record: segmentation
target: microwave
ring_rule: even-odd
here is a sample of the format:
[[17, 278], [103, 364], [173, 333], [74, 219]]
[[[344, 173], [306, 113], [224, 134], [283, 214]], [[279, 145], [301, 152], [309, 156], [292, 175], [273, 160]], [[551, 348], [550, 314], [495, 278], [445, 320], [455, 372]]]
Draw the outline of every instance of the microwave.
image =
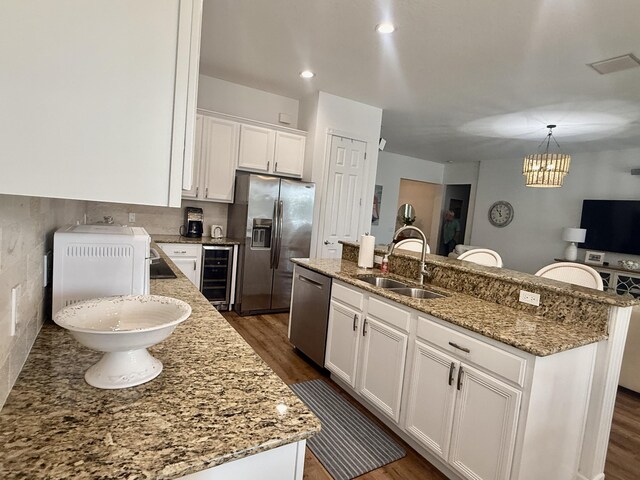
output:
[[114, 225], [75, 225], [60, 228], [54, 233], [53, 269], [52, 314], [56, 313], [63, 307], [91, 298], [119, 295], [149, 294], [149, 273], [151, 257], [150, 236], [143, 228]]

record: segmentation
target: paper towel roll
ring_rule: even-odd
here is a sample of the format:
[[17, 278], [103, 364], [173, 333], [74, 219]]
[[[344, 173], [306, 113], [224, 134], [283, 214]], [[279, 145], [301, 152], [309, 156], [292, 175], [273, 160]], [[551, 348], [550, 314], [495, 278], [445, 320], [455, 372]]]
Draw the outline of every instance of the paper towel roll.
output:
[[364, 268], [372, 268], [374, 263], [375, 237], [371, 235], [366, 234], [361, 236], [360, 241], [360, 245], [358, 261], [358, 266]]

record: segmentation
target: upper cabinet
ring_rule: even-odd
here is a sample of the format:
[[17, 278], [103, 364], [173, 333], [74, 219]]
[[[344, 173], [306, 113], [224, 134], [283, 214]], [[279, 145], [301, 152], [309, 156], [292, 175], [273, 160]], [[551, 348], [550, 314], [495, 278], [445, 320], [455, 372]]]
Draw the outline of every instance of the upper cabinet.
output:
[[194, 162], [194, 174], [192, 188], [183, 190], [183, 198], [229, 203], [233, 201], [235, 174], [238, 152], [238, 144], [240, 125], [236, 122], [214, 117], [198, 114], [196, 121], [196, 134]]
[[275, 150], [273, 164], [273, 172], [281, 175], [302, 176], [304, 162], [305, 146], [305, 137], [301, 135], [278, 131], [275, 140]]
[[302, 177], [304, 161], [305, 143], [306, 137], [300, 133], [276, 130], [252, 125], [241, 125], [238, 168], [245, 170], [261, 172], [294, 177]]
[[274, 156], [274, 149], [276, 132], [270, 129], [251, 125], [241, 125], [240, 148], [238, 166], [243, 169], [265, 172], [272, 171]]
[[0, 54], [5, 72], [3, 90], [11, 93], [5, 97], [0, 118], [0, 142], [3, 146], [3, 173], [0, 177], [0, 193], [169, 206], [180, 206], [183, 186], [190, 188], [193, 147], [202, 7], [202, 0], [99, 0], [93, 1], [70, 0], [63, 2], [8, 1], [0, 5], [0, 15], [5, 21], [0, 32]]
[[182, 194], [183, 198], [199, 200], [232, 203], [233, 199], [236, 169], [300, 178], [303, 172], [306, 133], [299, 131], [275, 126], [271, 127], [267, 124], [254, 124], [233, 116], [200, 110], [197, 116], [192, 181], [190, 185], [186, 185]]

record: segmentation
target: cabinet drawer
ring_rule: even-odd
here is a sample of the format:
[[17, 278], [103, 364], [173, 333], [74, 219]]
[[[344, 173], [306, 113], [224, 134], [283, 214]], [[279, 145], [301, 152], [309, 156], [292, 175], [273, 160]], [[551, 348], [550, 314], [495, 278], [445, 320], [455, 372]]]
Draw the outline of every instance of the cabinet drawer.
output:
[[468, 362], [472, 362], [517, 384], [523, 386], [527, 360], [444, 326], [438, 324], [423, 317], [418, 317], [417, 336], [437, 346], [443, 350], [454, 354]]
[[370, 297], [368, 304], [367, 313], [372, 315], [397, 328], [405, 332], [409, 332], [410, 312], [404, 310], [374, 297]]
[[199, 257], [201, 253], [202, 248], [202, 244], [181, 244], [177, 243], [173, 244], [169, 243], [161, 243], [157, 245], [170, 257], [186, 257], [184, 256], [192, 257], [194, 256]]
[[339, 283], [334, 281], [332, 285], [332, 298], [340, 301], [345, 304], [349, 305], [361, 311], [363, 308], [364, 295], [360, 292], [354, 289], [344, 286]]

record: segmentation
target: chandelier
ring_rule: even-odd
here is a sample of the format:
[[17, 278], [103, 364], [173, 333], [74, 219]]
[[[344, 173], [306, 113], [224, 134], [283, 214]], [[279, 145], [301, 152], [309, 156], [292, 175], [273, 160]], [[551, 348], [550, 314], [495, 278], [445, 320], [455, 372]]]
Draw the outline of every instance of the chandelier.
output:
[[545, 140], [540, 144], [539, 148], [546, 142], [546, 149], [544, 153], [540, 153], [524, 156], [523, 174], [526, 178], [526, 187], [532, 187], [547, 188], [560, 187], [563, 185], [564, 177], [568, 174], [571, 160], [570, 155], [559, 153], [549, 153], [551, 138], [559, 149], [561, 149], [552, 132], [556, 125], [547, 125], [549, 132]]

